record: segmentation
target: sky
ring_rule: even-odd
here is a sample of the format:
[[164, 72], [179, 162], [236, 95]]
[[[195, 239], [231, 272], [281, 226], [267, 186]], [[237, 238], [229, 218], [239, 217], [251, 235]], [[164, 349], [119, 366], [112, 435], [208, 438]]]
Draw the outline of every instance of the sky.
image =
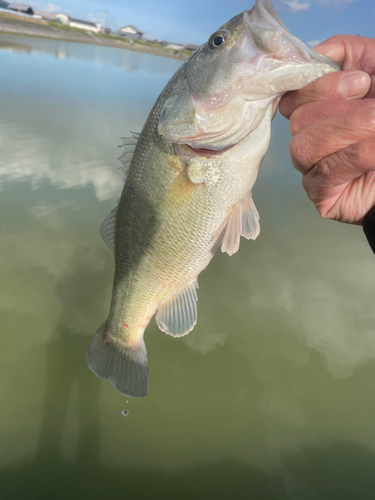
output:
[[[29, 1], [30, 5], [35, 9], [66, 13], [72, 17], [103, 23], [105, 9], [106, 11], [106, 26], [114, 30], [128, 24], [134, 25], [150, 39], [167, 40], [173, 42], [203, 44], [213, 32], [230, 19], [244, 10], [250, 9], [253, 5], [253, 0], [191, 0], [187, 2], [178, 0], [56, 0], [56, 4]], [[372, 36], [375, 19], [375, 0], [273, 0], [274, 5], [282, 20], [292, 33], [306, 43], [313, 45], [335, 34], [359, 34], [363, 36]]]

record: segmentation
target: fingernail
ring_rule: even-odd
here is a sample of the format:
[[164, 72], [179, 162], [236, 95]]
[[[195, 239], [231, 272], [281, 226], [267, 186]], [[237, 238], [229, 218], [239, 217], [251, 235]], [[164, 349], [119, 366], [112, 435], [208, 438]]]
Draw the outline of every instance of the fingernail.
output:
[[349, 98], [356, 98], [365, 96], [369, 90], [371, 84], [371, 80], [369, 75], [361, 71], [354, 71], [356, 72], [347, 73], [343, 75], [341, 80], [342, 84], [342, 93], [344, 97]]

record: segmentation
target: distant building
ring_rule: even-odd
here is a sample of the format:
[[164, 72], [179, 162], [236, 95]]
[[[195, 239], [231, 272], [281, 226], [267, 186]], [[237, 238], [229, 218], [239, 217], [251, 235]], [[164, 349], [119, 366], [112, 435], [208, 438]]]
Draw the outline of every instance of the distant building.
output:
[[12, 3], [9, 3], [8, 7], [6, 7], [10, 10], [21, 12], [21, 13], [31, 15], [31, 16], [34, 15], [34, 12], [31, 6], [24, 4], [16, 2]]
[[178, 51], [182, 50], [186, 47], [182, 44], [172, 43], [166, 43], [168, 44], [164, 45], [164, 48]]
[[102, 33], [110, 35], [111, 33], [112, 35], [112, 32], [110, 28], [102, 28]]
[[9, 3], [4, 1], [5, 0], [0, 0], [0, 9], [8, 9]]
[[35, 10], [34, 13], [34, 17], [50, 21], [55, 21], [56, 19], [56, 13], [54, 13], [47, 11]]
[[136, 27], [129, 25], [123, 27], [118, 30], [117, 35], [120, 36], [133, 40], [139, 40], [142, 38], [143, 32], [140, 32]]
[[166, 41], [163, 40], [159, 42], [164, 48], [174, 50], [187, 50], [193, 52], [199, 48], [199, 46], [191, 44], [185, 45], [183, 44], [173, 43]]
[[101, 26], [100, 24], [96, 24], [92, 22], [70, 18], [69, 19], [69, 25], [70, 27], [74, 27], [80, 29], [84, 29], [90, 31], [97, 32], [97, 33], [101, 32]]
[[69, 16], [63, 13], [57, 13], [55, 17], [56, 22], [58, 22], [62, 24], [67, 25], [69, 24]]
[[189, 51], [194, 52], [199, 48], [199, 46], [192, 44], [187, 44], [189, 45], [185, 45], [185, 49]]
[[60, 23], [75, 28], [81, 29], [86, 31], [90, 31], [98, 33], [101, 32], [101, 28], [100, 24], [96, 24], [92, 22], [76, 19], [72, 18], [67, 15], [63, 13], [58, 13], [60, 14], [56, 14], [55, 20]]

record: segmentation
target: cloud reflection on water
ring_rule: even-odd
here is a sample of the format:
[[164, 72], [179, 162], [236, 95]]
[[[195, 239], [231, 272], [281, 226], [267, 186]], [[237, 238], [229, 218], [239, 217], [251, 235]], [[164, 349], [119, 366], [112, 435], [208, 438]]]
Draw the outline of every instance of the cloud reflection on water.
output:
[[[121, 191], [123, 175], [107, 165], [101, 160], [95, 160], [77, 161], [77, 156], [68, 151], [63, 151], [58, 160], [58, 165], [54, 160], [56, 153], [51, 154], [51, 147], [42, 137], [31, 134], [24, 136], [18, 136], [17, 147], [13, 146], [10, 152], [1, 156], [0, 163], [0, 190], [5, 188], [6, 183], [19, 182], [28, 182], [35, 190], [47, 182], [54, 186], [64, 189], [82, 188], [92, 186], [99, 201], [103, 201], [118, 196]], [[12, 128], [0, 126], [0, 135], [4, 144], [12, 144]]]
[[[332, 223], [321, 220], [320, 248], [324, 255], [314, 254], [314, 249], [318, 247], [315, 235], [306, 233], [303, 242], [284, 238], [277, 226], [264, 228], [268, 233], [267, 241], [264, 245], [261, 237], [254, 243], [242, 241], [241, 256], [235, 257], [246, 271], [233, 277], [242, 283], [243, 296], [234, 298], [233, 290], [218, 293], [217, 303], [208, 304], [214, 316], [216, 309], [229, 308], [229, 317], [237, 326], [240, 320], [249, 323], [249, 332], [247, 336], [230, 328], [230, 320], [221, 324], [219, 332], [211, 333], [203, 337], [195, 336], [187, 337], [186, 342], [192, 349], [205, 353], [227, 342], [241, 352], [247, 351], [251, 360], [253, 353], [252, 343], [259, 327], [264, 331], [263, 319], [273, 318], [268, 332], [271, 352], [274, 346], [271, 339], [278, 334], [292, 336], [304, 345], [321, 353], [333, 375], [338, 378], [350, 376], [356, 368], [375, 359], [375, 328], [370, 327], [375, 321], [371, 283], [375, 283], [375, 271], [371, 251], [364, 259], [366, 244], [359, 228], [350, 228], [353, 233], [352, 246], [343, 235], [335, 243], [332, 231]], [[229, 265], [226, 256], [222, 256], [222, 268]], [[287, 255], [293, 256], [293, 261], [286, 259]], [[203, 306], [199, 305], [198, 314]], [[326, 252], [322, 251], [326, 243]], [[337, 248], [340, 255], [338, 259]]]

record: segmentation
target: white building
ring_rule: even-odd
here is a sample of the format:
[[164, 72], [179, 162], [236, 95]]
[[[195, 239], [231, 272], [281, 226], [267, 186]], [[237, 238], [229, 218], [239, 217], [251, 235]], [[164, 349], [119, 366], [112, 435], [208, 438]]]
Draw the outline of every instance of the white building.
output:
[[182, 44], [173, 43], [169, 43], [164, 47], [167, 49], [175, 50], [176, 51], [180, 51], [185, 49], [185, 46]]
[[93, 32], [97, 33], [101, 32], [101, 24], [96, 24], [92, 22], [76, 19], [72, 18], [67, 15], [63, 13], [56, 14], [56, 22], [60, 22], [62, 24], [67, 25], [71, 27]]
[[47, 11], [35, 10], [34, 13], [34, 17], [40, 19], [42, 19], [50, 21], [55, 21], [56, 19], [56, 13], [54, 13]]
[[117, 35], [125, 37], [125, 38], [139, 40], [142, 38], [143, 32], [141, 32], [135, 27], [130, 25], [126, 25], [118, 30]]

